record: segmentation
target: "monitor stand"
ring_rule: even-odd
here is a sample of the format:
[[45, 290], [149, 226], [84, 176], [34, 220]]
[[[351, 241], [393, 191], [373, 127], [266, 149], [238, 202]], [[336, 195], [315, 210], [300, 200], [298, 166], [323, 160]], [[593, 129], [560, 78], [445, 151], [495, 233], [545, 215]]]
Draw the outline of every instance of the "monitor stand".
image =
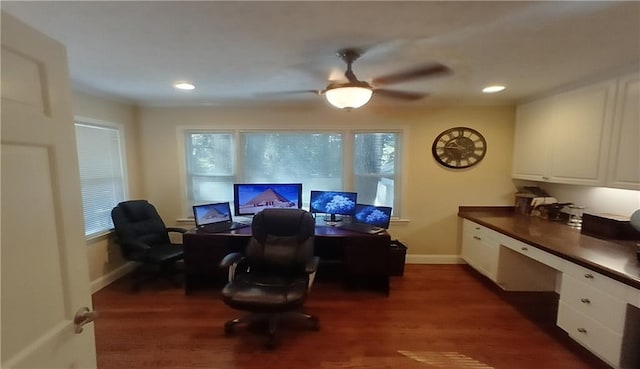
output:
[[328, 215], [323, 218], [325, 222], [329, 224], [334, 223], [341, 222], [342, 220], [342, 218], [341, 217], [337, 217], [336, 214], [332, 214]]

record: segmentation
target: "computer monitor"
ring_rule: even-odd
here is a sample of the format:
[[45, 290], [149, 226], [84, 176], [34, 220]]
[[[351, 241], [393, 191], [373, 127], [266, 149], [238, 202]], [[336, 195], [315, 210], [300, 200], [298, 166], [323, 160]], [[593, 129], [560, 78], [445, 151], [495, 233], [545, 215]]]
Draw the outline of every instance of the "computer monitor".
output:
[[234, 184], [234, 212], [236, 216], [253, 215], [266, 208], [302, 208], [302, 183], [296, 183], [277, 184], [271, 183], [263, 183], [261, 184]]
[[232, 221], [229, 202], [222, 202], [218, 203], [204, 204], [198, 205], [194, 205], [193, 209], [195, 224], [197, 228], [211, 224], [228, 222], [229, 223]]
[[357, 193], [353, 192], [327, 191], [311, 191], [310, 198], [310, 212], [315, 213], [321, 213], [330, 215], [328, 221], [335, 222], [341, 219], [335, 215], [353, 215], [356, 209]]
[[390, 222], [392, 210], [392, 207], [380, 206], [369, 205], [363, 204], [356, 204], [355, 214], [353, 218], [354, 222], [368, 224], [374, 226], [383, 228], [388, 229]]

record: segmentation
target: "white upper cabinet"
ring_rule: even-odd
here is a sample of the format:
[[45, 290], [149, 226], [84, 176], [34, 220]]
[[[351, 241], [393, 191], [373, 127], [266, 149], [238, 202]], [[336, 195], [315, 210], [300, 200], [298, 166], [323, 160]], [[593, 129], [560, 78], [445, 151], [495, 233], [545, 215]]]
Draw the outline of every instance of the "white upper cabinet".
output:
[[514, 144], [513, 178], [537, 181], [596, 186], [604, 186], [607, 178], [607, 168], [614, 113], [614, 108], [617, 80], [610, 80], [559, 94], [529, 103], [517, 107]]
[[516, 121], [514, 143], [513, 171], [512, 176], [515, 178], [539, 181], [548, 179], [548, 164], [552, 147], [551, 140], [553, 136], [553, 132], [551, 116], [551, 109], [553, 102], [551, 98], [547, 98], [518, 106], [516, 113]]
[[619, 79], [618, 85], [617, 100], [609, 159], [609, 170], [607, 178], [607, 186], [612, 187], [636, 190], [640, 190], [640, 73]]

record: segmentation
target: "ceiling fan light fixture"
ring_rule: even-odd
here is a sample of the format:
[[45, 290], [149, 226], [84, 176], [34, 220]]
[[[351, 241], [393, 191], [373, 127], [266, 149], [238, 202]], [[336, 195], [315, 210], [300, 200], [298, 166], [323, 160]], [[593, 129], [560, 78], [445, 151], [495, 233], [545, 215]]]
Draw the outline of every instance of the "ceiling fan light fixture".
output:
[[344, 85], [346, 86], [341, 86], [327, 89], [325, 92], [325, 97], [330, 104], [341, 109], [353, 109], [362, 107], [371, 99], [373, 92], [371, 88], [356, 86]]
[[500, 92], [504, 90], [505, 90], [505, 86], [501, 85], [491, 85], [493, 86], [488, 86], [484, 88], [483, 88], [482, 92], [485, 93], [489, 93], [487, 94]]
[[190, 82], [186, 81], [179, 81], [174, 83], [174, 88], [182, 90], [191, 90], [195, 89], [195, 85]]

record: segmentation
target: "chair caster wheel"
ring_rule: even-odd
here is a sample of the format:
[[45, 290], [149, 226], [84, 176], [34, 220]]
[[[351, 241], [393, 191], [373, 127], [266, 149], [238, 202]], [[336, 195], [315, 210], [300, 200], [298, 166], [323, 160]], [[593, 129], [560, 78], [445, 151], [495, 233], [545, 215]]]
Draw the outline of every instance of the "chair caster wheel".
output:
[[227, 337], [233, 333], [233, 329], [234, 323], [232, 322], [228, 322], [224, 324], [224, 332]]
[[274, 336], [269, 336], [269, 338], [266, 344], [266, 348], [270, 350], [275, 348], [276, 346], [276, 341]]
[[310, 320], [312, 325], [312, 329], [315, 331], [319, 331], [320, 329], [319, 319], [315, 317], [311, 317]]

